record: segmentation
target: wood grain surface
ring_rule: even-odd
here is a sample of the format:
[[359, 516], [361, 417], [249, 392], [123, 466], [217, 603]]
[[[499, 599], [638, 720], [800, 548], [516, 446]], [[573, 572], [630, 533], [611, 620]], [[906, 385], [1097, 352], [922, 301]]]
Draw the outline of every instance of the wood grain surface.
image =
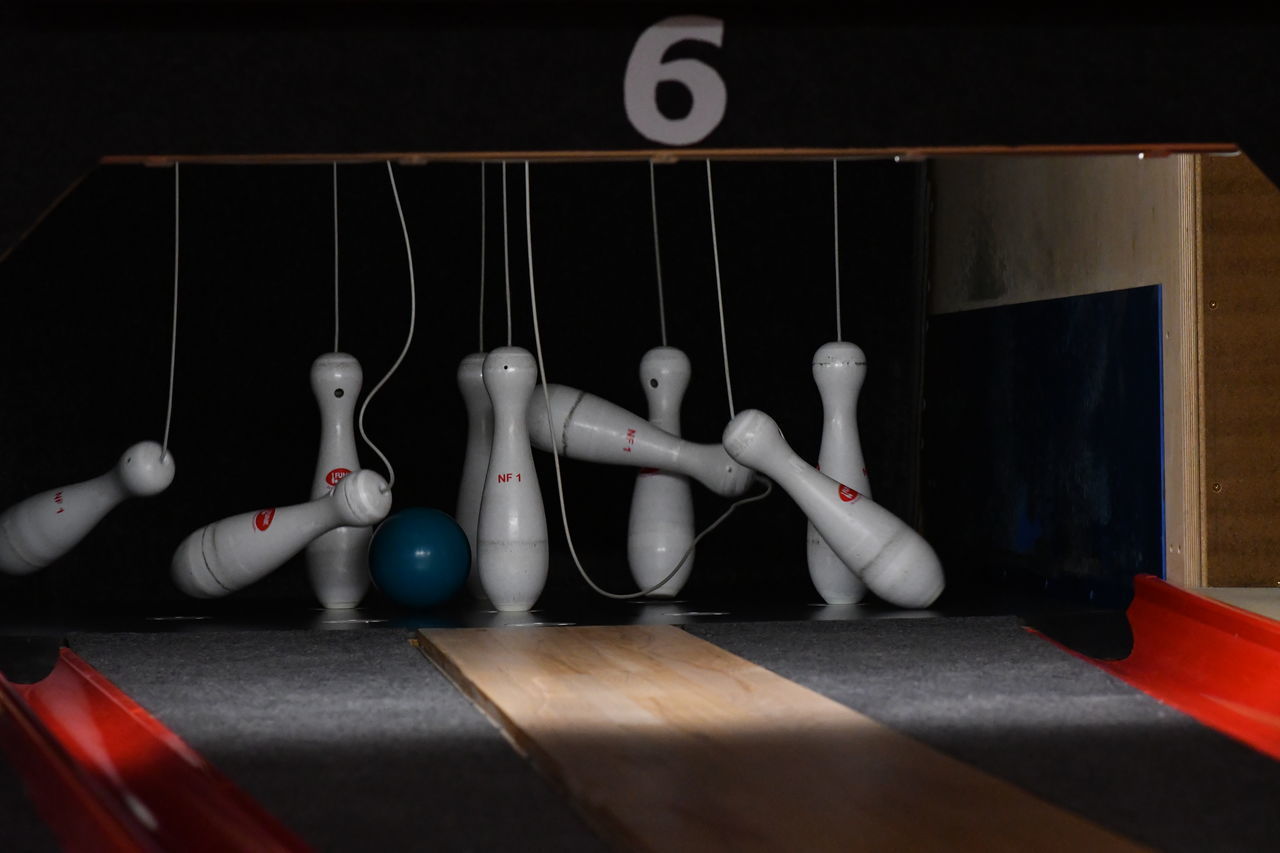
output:
[[1140, 849], [1136, 844], [935, 751], [860, 714], [670, 625], [504, 629], [433, 629], [420, 631], [421, 650], [504, 731], [510, 742], [567, 794], [602, 836], [624, 848], [660, 850], [851, 850], [859, 849], [1064, 850]]

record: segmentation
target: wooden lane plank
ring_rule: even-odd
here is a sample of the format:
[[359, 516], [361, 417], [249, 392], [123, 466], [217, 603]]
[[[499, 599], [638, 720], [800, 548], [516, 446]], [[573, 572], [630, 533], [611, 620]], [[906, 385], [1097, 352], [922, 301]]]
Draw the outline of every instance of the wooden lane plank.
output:
[[1073, 850], [1140, 849], [1138, 845], [921, 744], [831, 700], [672, 626], [610, 626], [519, 629], [428, 629], [420, 631], [422, 651], [497, 723], [514, 745], [569, 796], [604, 837], [629, 848], [663, 850], [836, 850], [869, 849]]

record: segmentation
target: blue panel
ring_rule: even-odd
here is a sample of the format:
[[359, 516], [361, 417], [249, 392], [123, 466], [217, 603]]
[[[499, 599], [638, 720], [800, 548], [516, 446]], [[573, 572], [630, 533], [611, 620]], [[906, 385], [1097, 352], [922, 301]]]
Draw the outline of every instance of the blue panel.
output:
[[1160, 286], [1153, 286], [932, 317], [927, 340], [923, 468], [925, 531], [945, 561], [952, 586], [960, 589], [994, 577], [1019, 586], [1032, 585], [1073, 597], [1119, 603], [1127, 597], [1133, 574], [1164, 572], [1163, 450]]

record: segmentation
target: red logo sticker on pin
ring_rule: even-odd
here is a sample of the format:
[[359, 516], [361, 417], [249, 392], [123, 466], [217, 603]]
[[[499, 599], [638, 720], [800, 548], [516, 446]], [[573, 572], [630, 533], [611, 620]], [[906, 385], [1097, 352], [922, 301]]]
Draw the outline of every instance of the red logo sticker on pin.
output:
[[650, 467], [646, 467], [639, 470], [639, 474], [643, 475], [647, 475], [656, 474], [660, 473], [660, 469]]
[[329, 487], [336, 487], [341, 480], [352, 472], [348, 469], [340, 467], [332, 470], [325, 476], [325, 481]]
[[266, 531], [272, 523], [276, 510], [273, 508], [263, 510], [256, 515], [254, 519], [254, 525], [260, 531]]
[[851, 488], [843, 484], [839, 484], [838, 494], [843, 502], [853, 502], [860, 496], [858, 492]]

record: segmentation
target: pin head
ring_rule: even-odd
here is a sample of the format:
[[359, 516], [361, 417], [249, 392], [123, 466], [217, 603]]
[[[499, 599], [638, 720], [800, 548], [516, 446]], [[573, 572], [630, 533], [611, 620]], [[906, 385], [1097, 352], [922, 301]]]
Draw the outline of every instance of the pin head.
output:
[[175, 462], [171, 451], [166, 453], [158, 442], [144, 441], [133, 445], [124, 452], [116, 466], [116, 472], [126, 490], [133, 496], [150, 496], [164, 491], [171, 483], [175, 475]]
[[341, 478], [331, 498], [338, 502], [347, 524], [362, 526], [367, 526], [380, 522], [389, 512], [392, 502], [392, 494], [385, 479], [376, 472], [368, 469], [363, 469]]
[[669, 347], [657, 347], [646, 352], [640, 361], [640, 376], [646, 395], [653, 396], [662, 395], [679, 399], [684, 393], [691, 378], [691, 365], [687, 355], [677, 348]]
[[866, 374], [866, 357], [861, 348], [851, 342], [828, 342], [817, 349], [812, 360], [812, 374], [821, 394], [830, 389], [851, 389], [855, 394], [861, 386]]
[[483, 365], [488, 353], [480, 352], [465, 355], [460, 362], [457, 372], [457, 380], [459, 387], [465, 390], [467, 387], [482, 383], [483, 379]]
[[537, 372], [536, 360], [529, 351], [519, 347], [500, 347], [492, 351], [485, 357], [482, 368], [484, 383], [490, 394], [509, 392], [515, 389], [523, 389], [532, 390], [536, 382]]
[[333, 352], [321, 355], [312, 364], [310, 375], [311, 387], [318, 400], [324, 401], [331, 398], [355, 400], [361, 390], [363, 378], [362, 367], [355, 357], [342, 352]]
[[777, 423], [768, 415], [758, 410], [748, 409], [737, 414], [726, 427], [722, 436], [722, 442], [729, 456], [746, 466], [768, 473], [770, 468], [777, 467], [768, 463], [778, 461], [793, 454], [786, 442]]

